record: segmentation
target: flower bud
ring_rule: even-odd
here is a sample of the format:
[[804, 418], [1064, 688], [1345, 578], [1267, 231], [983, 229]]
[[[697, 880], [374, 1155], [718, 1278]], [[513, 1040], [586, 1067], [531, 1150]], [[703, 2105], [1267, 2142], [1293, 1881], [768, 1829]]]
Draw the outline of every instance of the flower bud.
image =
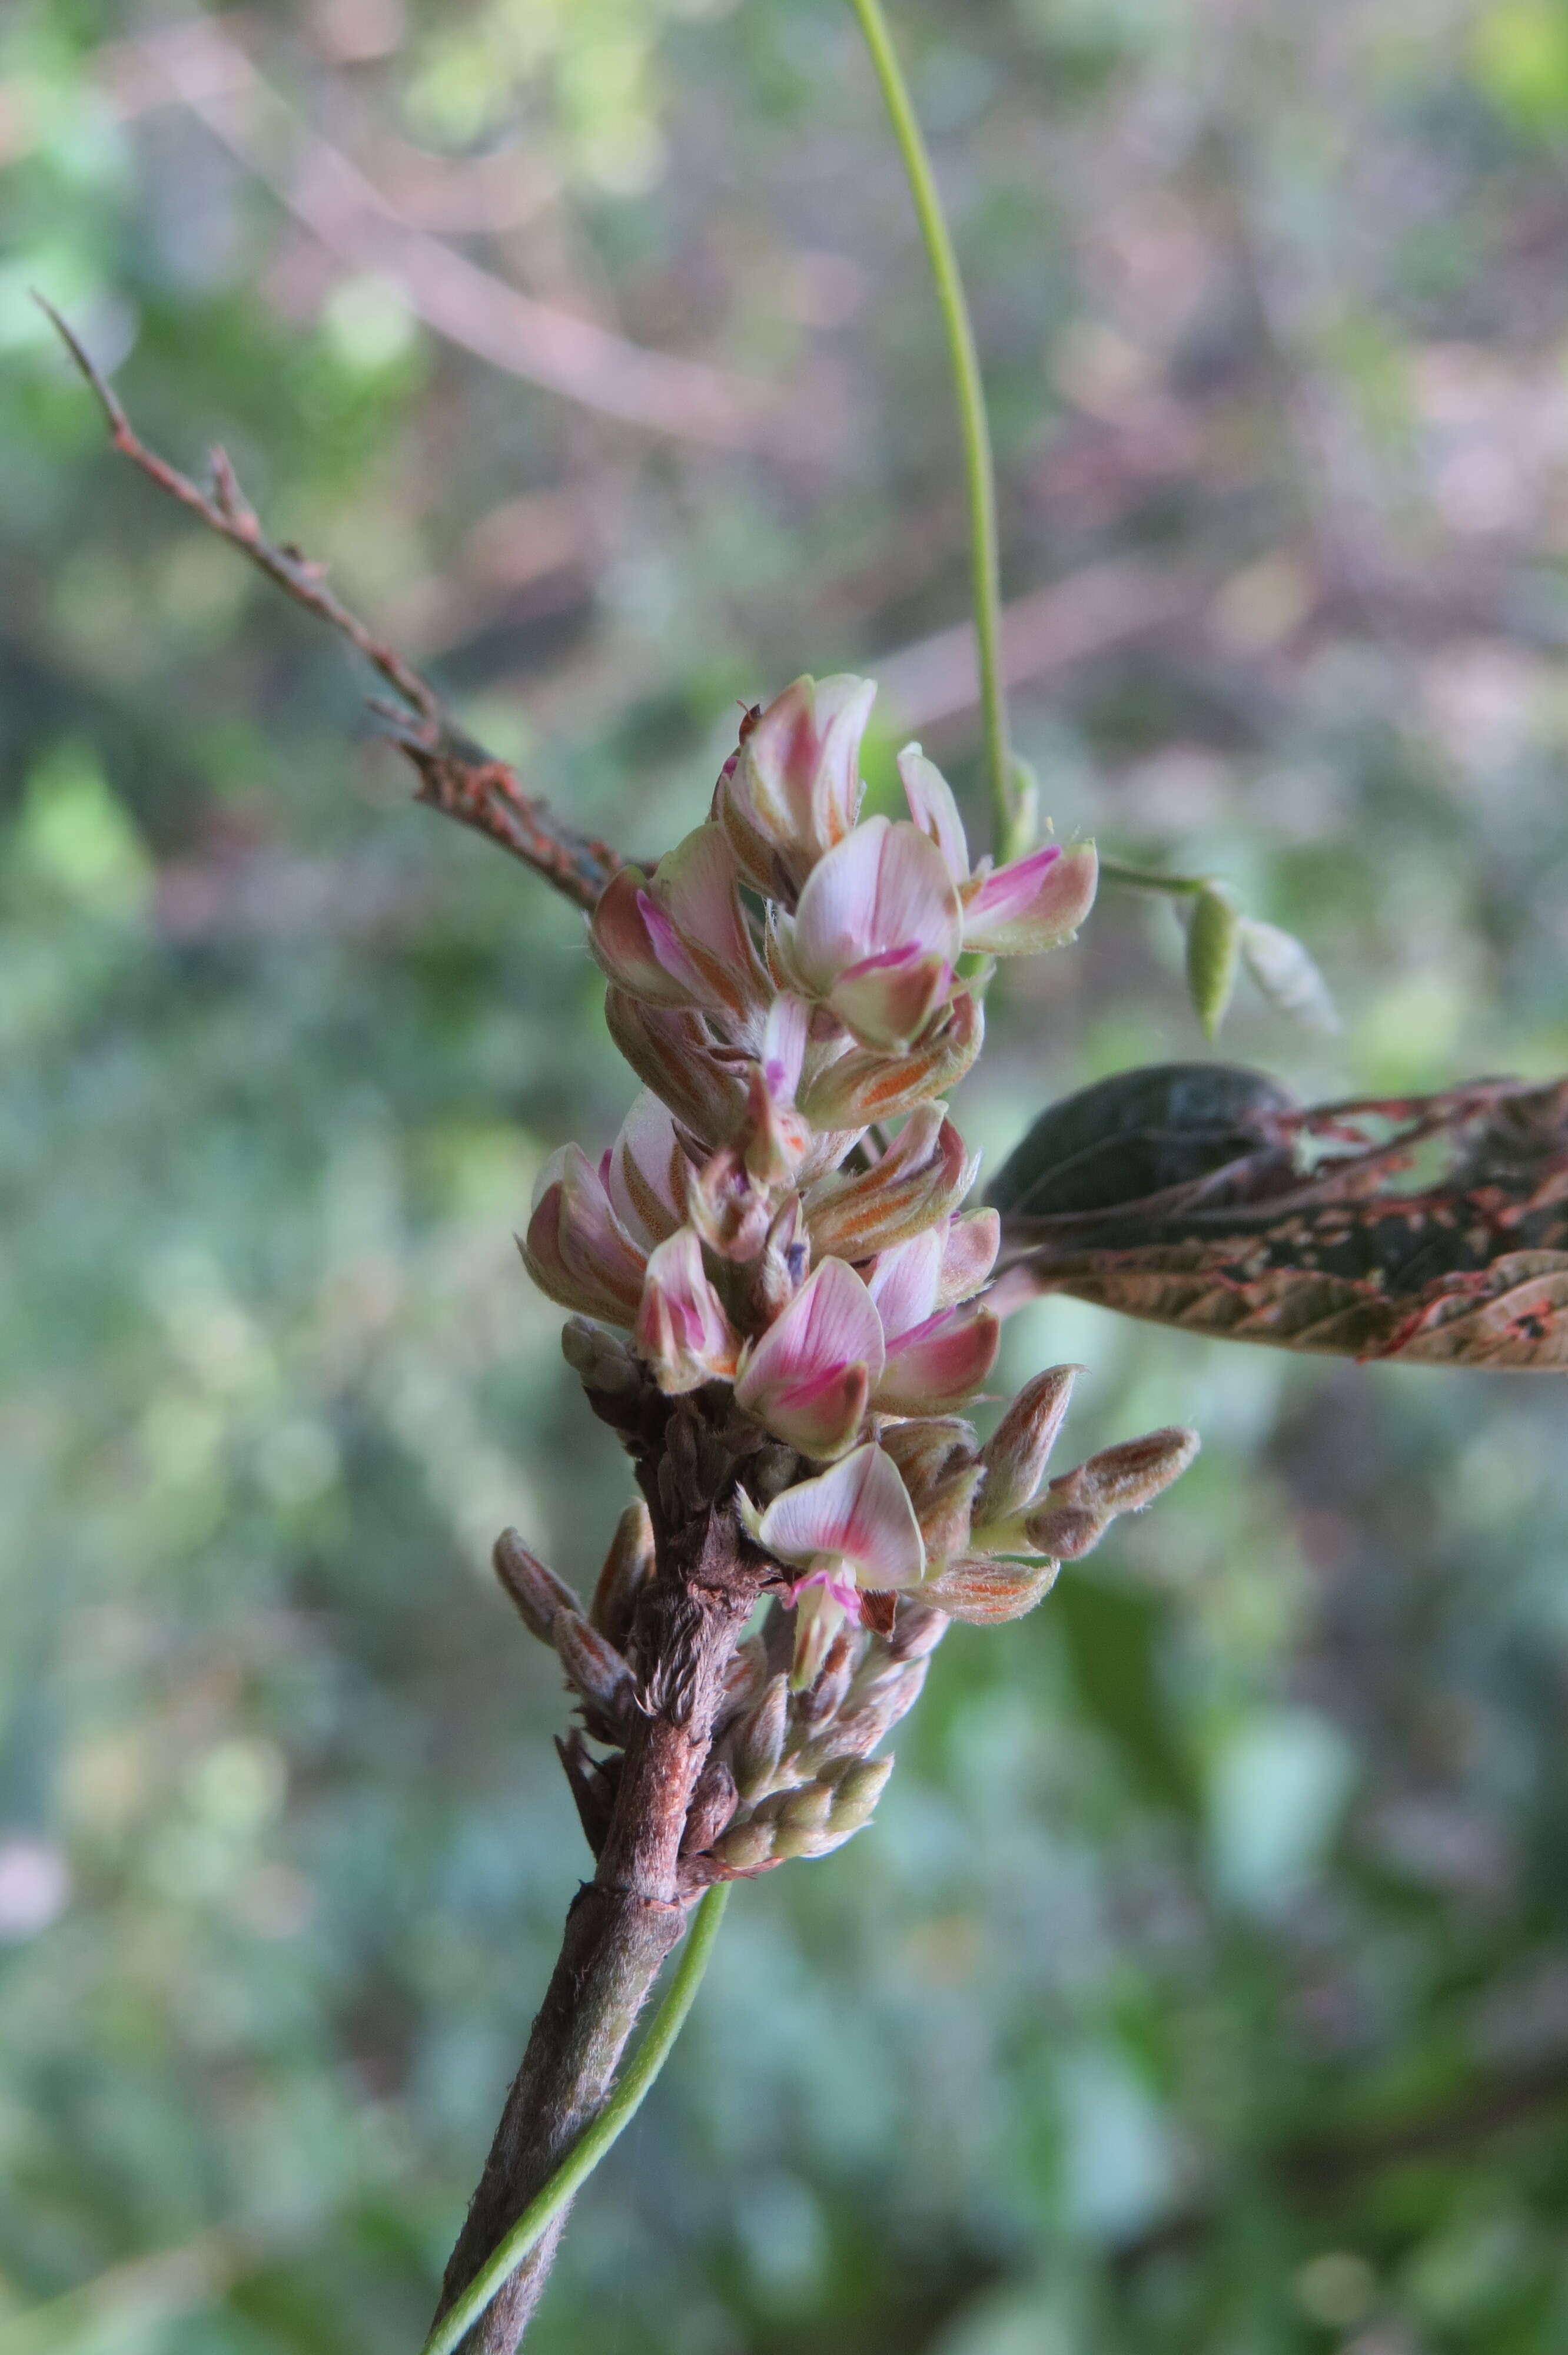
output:
[[604, 1396], [627, 1400], [634, 1399], [642, 1389], [645, 1376], [631, 1349], [620, 1337], [581, 1318], [568, 1318], [561, 1336], [562, 1354], [587, 1391]]
[[545, 1643], [551, 1643], [556, 1614], [563, 1611], [575, 1614], [581, 1613], [577, 1594], [530, 1550], [514, 1529], [506, 1529], [496, 1540], [493, 1552], [493, 1564], [499, 1580], [531, 1633]]
[[733, 1768], [739, 1796], [749, 1803], [765, 1794], [778, 1770], [783, 1753], [789, 1710], [789, 1679], [786, 1673], [771, 1678], [761, 1694], [737, 1722], [729, 1738]]
[[929, 1608], [916, 1596], [906, 1595], [901, 1598], [893, 1635], [889, 1641], [889, 1648], [895, 1659], [912, 1663], [924, 1660], [941, 1640], [947, 1630], [947, 1615]]
[[1022, 1516], [1022, 1528], [1028, 1543], [1034, 1550], [1059, 1562], [1079, 1561], [1096, 1547], [1108, 1526], [1109, 1517], [1086, 1507], [1049, 1501]]
[[612, 1644], [621, 1647], [629, 1635], [639, 1591], [654, 1568], [654, 1541], [651, 1517], [645, 1504], [639, 1500], [628, 1506], [621, 1516], [596, 1585], [588, 1614], [595, 1626]]
[[717, 1859], [736, 1873], [757, 1870], [772, 1860], [776, 1828], [771, 1820], [758, 1820], [753, 1817], [738, 1824], [733, 1823], [715, 1844], [714, 1852]]
[[688, 1226], [662, 1244], [650, 1255], [633, 1338], [638, 1354], [650, 1364], [661, 1389], [672, 1396], [689, 1391], [708, 1380], [733, 1375], [740, 1345], [704, 1266], [697, 1233]]
[[921, 1589], [923, 1599], [938, 1611], [970, 1625], [995, 1625], [1016, 1619], [1036, 1606], [1055, 1582], [1060, 1558], [1043, 1561], [1001, 1561], [982, 1556], [969, 1556], [955, 1561]]
[[681, 1856], [702, 1854], [711, 1849], [734, 1817], [737, 1804], [736, 1784], [727, 1762], [711, 1755], [697, 1782], [680, 1843]]
[[1069, 1365], [1049, 1369], [1033, 1378], [1018, 1394], [979, 1455], [986, 1475], [979, 1518], [988, 1524], [1000, 1522], [1026, 1505], [1035, 1494], [1066, 1413], [1078, 1367]]
[[599, 1730], [604, 1738], [617, 1739], [624, 1731], [631, 1710], [636, 1680], [625, 1657], [576, 1609], [560, 1608], [552, 1622], [551, 1636], [567, 1678], [583, 1704], [590, 1732]]
[[825, 1067], [801, 1089], [800, 1107], [812, 1126], [820, 1130], [851, 1130], [893, 1118], [951, 1090], [972, 1066], [983, 1041], [983, 1015], [980, 1002], [968, 991], [959, 992], [920, 1040], [906, 1052], [894, 1055], [856, 1048]]
[[1198, 1434], [1190, 1429], [1172, 1426], [1111, 1446], [1051, 1483], [1051, 1495], [1065, 1504], [1086, 1506], [1107, 1518], [1146, 1507], [1189, 1466], [1201, 1447]]
[[834, 1836], [847, 1836], [867, 1825], [894, 1767], [894, 1759], [890, 1756], [878, 1759], [852, 1761], [832, 1787], [829, 1823]]

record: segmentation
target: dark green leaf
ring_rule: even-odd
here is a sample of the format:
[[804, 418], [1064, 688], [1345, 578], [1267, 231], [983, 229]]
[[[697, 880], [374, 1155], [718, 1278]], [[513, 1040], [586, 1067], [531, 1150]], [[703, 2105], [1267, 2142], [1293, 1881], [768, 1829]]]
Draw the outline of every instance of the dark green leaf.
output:
[[994, 1196], [1004, 1213], [1001, 1299], [1057, 1290], [1157, 1322], [1305, 1351], [1546, 1370], [1568, 1369], [1568, 1084], [1481, 1082], [1436, 1096], [1298, 1108], [1265, 1079], [1220, 1067], [1173, 1066], [1125, 1075], [1051, 1109], [1004, 1167]]

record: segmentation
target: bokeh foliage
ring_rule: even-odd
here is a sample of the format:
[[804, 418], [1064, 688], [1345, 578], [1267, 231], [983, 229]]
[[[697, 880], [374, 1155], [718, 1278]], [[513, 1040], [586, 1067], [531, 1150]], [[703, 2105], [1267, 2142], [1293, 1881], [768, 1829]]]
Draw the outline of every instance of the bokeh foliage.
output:
[[[572, 1579], [588, 1578], [627, 1490], [511, 1250], [536, 1163], [565, 1136], [607, 1139], [627, 1099], [575, 919], [521, 870], [419, 811], [361, 715], [351, 660], [120, 466], [26, 295], [35, 282], [69, 311], [158, 442], [186, 461], [220, 432], [253, 496], [576, 816], [637, 847], [694, 822], [746, 698], [806, 668], [877, 667], [963, 612], [964, 529], [943, 360], [905, 199], [846, 11], [828, 0], [312, 0], [212, 21], [296, 113], [291, 127], [249, 86], [230, 146], [156, 66], [178, 10], [142, 0], [12, 0], [0, 19], [0, 957], [5, 1732], [0, 1803], [0, 2355], [311, 2355], [414, 2343], [585, 1857], [550, 1747], [562, 1697], [487, 1582], [489, 1541], [513, 1520]], [[652, 2105], [584, 2199], [536, 2332], [540, 2355], [1537, 2354], [1568, 2343], [1568, 1574], [1564, 1397], [1554, 1382], [1298, 1364], [1128, 1326], [1061, 1303], [1011, 1327], [1008, 1371], [1083, 1358], [1078, 1445], [1179, 1417], [1205, 1432], [1199, 1468], [1016, 1628], [948, 1639], [871, 1836], [740, 1893], [694, 2023]], [[1061, 830], [1220, 875], [1314, 946], [1346, 1018], [1325, 1040], [1238, 1000], [1222, 1047], [1320, 1095], [1568, 1062], [1568, 701], [1561, 679], [1568, 538], [1568, 13], [1559, 0], [910, 1], [900, 26], [969, 273], [999, 431], [1009, 593], [1073, 584], [1023, 616], [1016, 728]], [[560, 313], [713, 370], [760, 431], [645, 431], [479, 359], [416, 318], [397, 277], [304, 225], [298, 125], [366, 172], [398, 216]], [[1133, 1061], [1199, 1052], [1169, 910], [1107, 897], [1079, 947], [1006, 983], [963, 1120], [994, 1156], [1049, 1095]], [[878, 761], [912, 718], [963, 784], [977, 731], [942, 648], [895, 665]]]

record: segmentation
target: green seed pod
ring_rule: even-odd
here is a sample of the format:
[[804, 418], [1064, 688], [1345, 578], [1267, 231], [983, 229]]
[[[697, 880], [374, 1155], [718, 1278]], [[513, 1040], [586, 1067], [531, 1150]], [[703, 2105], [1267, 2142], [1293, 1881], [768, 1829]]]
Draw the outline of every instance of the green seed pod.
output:
[[1207, 881], [1194, 898], [1189, 922], [1186, 951], [1186, 974], [1190, 997], [1207, 1038], [1215, 1038], [1234, 989], [1241, 948], [1241, 921], [1234, 897], [1224, 884]]

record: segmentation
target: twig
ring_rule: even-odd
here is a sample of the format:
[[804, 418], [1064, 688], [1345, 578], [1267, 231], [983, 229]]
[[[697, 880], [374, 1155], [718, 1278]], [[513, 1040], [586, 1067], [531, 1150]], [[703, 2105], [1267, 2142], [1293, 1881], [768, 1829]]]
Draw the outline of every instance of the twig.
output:
[[[759, 1593], [760, 1568], [745, 1562], [732, 1508], [703, 1494], [734, 1483], [728, 1458], [705, 1455], [698, 1421], [679, 1408], [658, 1452], [643, 1456], [638, 1474], [653, 1514], [657, 1565], [639, 1605], [630, 1654], [642, 1668], [642, 1716], [630, 1740], [594, 1880], [581, 1889], [567, 1915], [563, 1946], [443, 2283], [437, 2326], [480, 2279], [605, 2104], [634, 2021], [683, 1929], [692, 1890], [682, 1879], [680, 1849], [694, 1792], [709, 1753], [726, 1669]], [[461, 2342], [468, 2355], [513, 2355], [540, 2296], [567, 2215], [564, 2201]]]
[[111, 386], [55, 307], [40, 294], [35, 295], [101, 405], [113, 445], [161, 490], [234, 547], [295, 601], [350, 641], [401, 700], [399, 707], [373, 706], [420, 776], [419, 799], [499, 843], [583, 909], [592, 909], [609, 877], [622, 862], [610, 847], [564, 825], [537, 799], [524, 791], [514, 771], [452, 726], [433, 687], [353, 613], [326, 585], [324, 569], [297, 549], [268, 540], [222, 450], [214, 450], [212, 491], [204, 490], [142, 442]]
[[450, 2355], [537, 2244], [634, 2116], [667, 2058], [700, 1986], [728, 1896], [727, 1883], [712, 1886], [700, 1902], [670, 1989], [634, 2056], [605, 2105], [472, 2282], [430, 2333], [421, 2355]]

